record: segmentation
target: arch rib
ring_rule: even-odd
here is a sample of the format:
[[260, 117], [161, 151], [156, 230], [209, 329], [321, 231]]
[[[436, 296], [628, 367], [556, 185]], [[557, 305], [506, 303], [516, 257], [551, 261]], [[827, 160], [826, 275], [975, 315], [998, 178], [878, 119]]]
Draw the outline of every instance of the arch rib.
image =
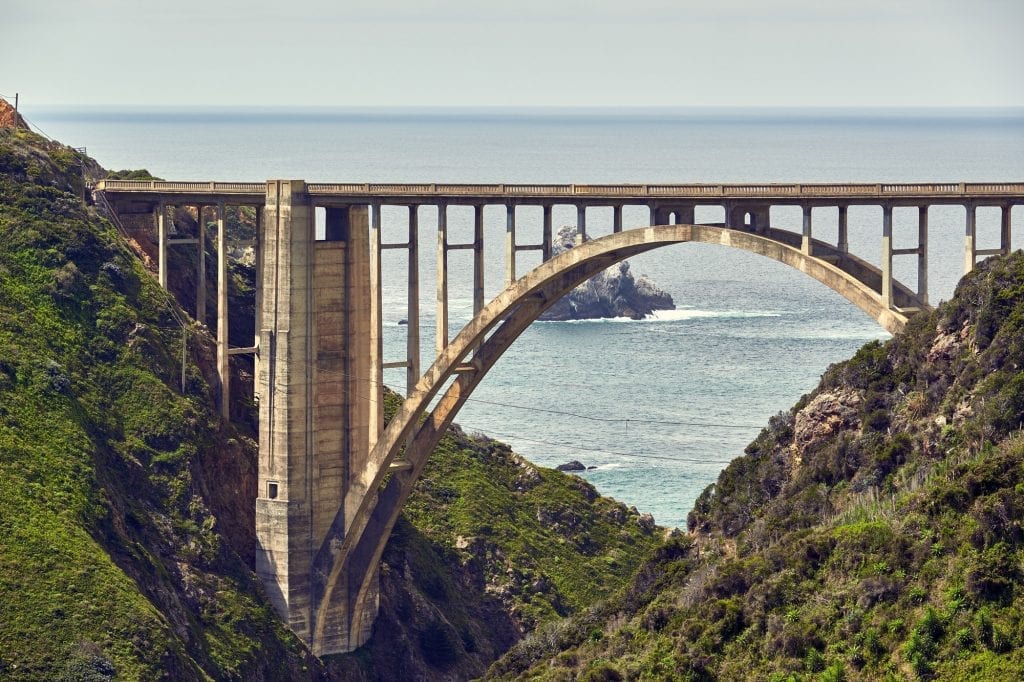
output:
[[[815, 243], [815, 251], [825, 259], [807, 255], [787, 243], [789, 233], [771, 229], [768, 236], [715, 226], [701, 225], [675, 225], [628, 230], [588, 241], [545, 262], [509, 286], [477, 314], [454, 338], [416, 385], [373, 448], [361, 480], [367, 492], [350, 521], [349, 530], [343, 537], [333, 529], [344, 528], [344, 520], [338, 518], [314, 558], [313, 569], [319, 589], [313, 594], [315, 614], [313, 649], [317, 652], [323, 644], [327, 606], [342, 578], [357, 595], [351, 614], [349, 632], [358, 632], [374, 576], [388, 537], [402, 507], [433, 450], [470, 394], [515, 339], [553, 303], [584, 281], [620, 260], [667, 245], [688, 242], [719, 244], [756, 253], [792, 266], [837, 291], [890, 331], [899, 330], [907, 321], [906, 314], [883, 305], [879, 293], [862, 280], [880, 276], [877, 269], [822, 242]], [[410, 467], [389, 474], [389, 466], [408, 441], [404, 458]], [[897, 301], [912, 306], [920, 303], [906, 287], [898, 285]], [[454, 372], [475, 347], [472, 372]], [[431, 413], [422, 419], [429, 405], [451, 378], [455, 377]]]

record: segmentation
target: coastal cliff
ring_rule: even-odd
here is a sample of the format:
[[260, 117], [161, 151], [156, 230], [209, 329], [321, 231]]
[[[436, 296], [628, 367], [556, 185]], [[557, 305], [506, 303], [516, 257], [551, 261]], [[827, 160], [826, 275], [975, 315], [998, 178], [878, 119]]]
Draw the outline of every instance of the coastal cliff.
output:
[[[259, 679], [465, 679], [482, 674], [488, 664], [538, 624], [577, 612], [625, 584], [640, 562], [660, 541], [659, 531], [582, 480], [524, 462], [501, 443], [452, 429], [431, 460], [387, 548], [381, 570], [381, 613], [369, 644], [353, 654], [317, 660], [279, 621], [253, 571], [256, 448], [244, 396], [236, 396], [232, 423], [221, 422], [215, 408], [215, 352], [210, 334], [158, 286], [141, 257], [147, 244], [129, 242], [82, 200], [86, 173], [99, 167], [79, 152], [26, 131], [0, 130], [0, 596], [0, 678], [20, 680]], [[233, 312], [243, 311], [253, 270], [233, 266], [230, 290]], [[398, 397], [388, 395], [388, 415], [396, 409]], [[253, 335], [239, 320], [236, 333]], [[232, 366], [244, 375], [244, 360]]]
[[816, 390], [776, 417], [701, 495], [688, 519], [690, 533], [672, 538], [620, 594], [588, 612], [534, 632], [490, 669], [489, 677], [549, 680], [681, 679], [838, 680], [913, 679], [1024, 679], [1024, 340], [1024, 252], [987, 260], [960, 282], [953, 300], [912, 319], [905, 330], [886, 343], [868, 343], [851, 360], [829, 367]]
[[[594, 276], [578, 286], [548, 309], [539, 319], [544, 320], [572, 320], [626, 317], [633, 319], [642, 319], [657, 310], [675, 310], [675, 305], [671, 295], [660, 289], [643, 274], [637, 278], [631, 273], [629, 261], [623, 261]], [[575, 227], [567, 226], [560, 229], [552, 243], [552, 254], [557, 255], [574, 247], [577, 232]], [[589, 237], [584, 236], [584, 241], [589, 241]]]

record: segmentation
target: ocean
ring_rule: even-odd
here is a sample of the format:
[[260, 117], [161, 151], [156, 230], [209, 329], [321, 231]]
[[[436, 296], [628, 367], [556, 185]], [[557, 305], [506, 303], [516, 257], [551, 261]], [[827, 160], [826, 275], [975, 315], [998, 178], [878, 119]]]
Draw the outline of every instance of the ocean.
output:
[[[348, 182], [459, 182], [476, 183], [1020, 181], [1024, 180], [1024, 110], [691, 110], [249, 109], [93, 110], [53, 109], [26, 114], [46, 134], [87, 151], [108, 169], [147, 168], [155, 175], [172, 180], [261, 180], [279, 178]], [[631, 260], [631, 272], [647, 275], [675, 298], [678, 309], [648, 319], [534, 323], [481, 383], [456, 420], [464, 429], [504, 440], [533, 462], [551, 467], [574, 459], [594, 468], [580, 473], [602, 492], [650, 514], [662, 525], [683, 527], [694, 499], [774, 416], [812, 389], [827, 366], [849, 357], [864, 343], [889, 337], [875, 322], [839, 295], [795, 270], [754, 255], [712, 245], [686, 244], [663, 248]], [[929, 293], [933, 302], [949, 298], [962, 271], [964, 208], [935, 206], [930, 213]], [[405, 344], [404, 254], [388, 251], [385, 260], [385, 360], [402, 360]], [[424, 369], [433, 358], [435, 210], [423, 208], [420, 217]], [[851, 251], [877, 264], [880, 254], [881, 208], [849, 208]], [[469, 254], [451, 253], [451, 336], [470, 319], [472, 300]], [[501, 289], [504, 208], [496, 205], [486, 212], [487, 296]], [[909, 247], [916, 242], [916, 209], [896, 209], [894, 216], [895, 247]], [[979, 249], [998, 245], [999, 210], [985, 207], [978, 211]], [[469, 241], [472, 209], [455, 206], [449, 214], [450, 241]], [[385, 240], [402, 241], [407, 210], [392, 207], [384, 211]], [[539, 240], [540, 208], [518, 214], [520, 244]], [[835, 240], [836, 210], [814, 209], [815, 237]], [[588, 233], [596, 237], [611, 231], [611, 210], [588, 210]], [[800, 232], [800, 209], [773, 209], [772, 224]], [[915, 287], [916, 258], [896, 258], [896, 278]], [[1024, 247], [1024, 209], [1014, 208], [1013, 248]], [[625, 227], [646, 225], [647, 209], [626, 207]], [[575, 207], [554, 210], [554, 226], [575, 225]], [[696, 221], [722, 221], [721, 209], [697, 209]], [[385, 381], [404, 392], [403, 370], [388, 371]], [[520, 253], [520, 274], [538, 261]]]

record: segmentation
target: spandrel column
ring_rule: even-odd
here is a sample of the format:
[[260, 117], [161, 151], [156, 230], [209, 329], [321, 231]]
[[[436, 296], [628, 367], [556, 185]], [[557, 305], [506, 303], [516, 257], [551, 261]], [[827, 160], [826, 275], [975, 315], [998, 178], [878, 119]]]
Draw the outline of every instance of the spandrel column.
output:
[[222, 201], [216, 205], [217, 229], [218, 268], [217, 343], [217, 364], [218, 374], [221, 384], [221, 414], [226, 419], [230, 419], [230, 381], [228, 312], [228, 265], [227, 242], [225, 227], [225, 207]]
[[970, 273], [975, 267], [977, 256], [976, 233], [976, 209], [974, 203], [970, 203], [964, 206], [966, 210], [965, 225], [964, 260], [964, 275]]
[[893, 256], [892, 237], [892, 221], [893, 209], [891, 205], [883, 205], [883, 212], [882, 248], [881, 269], [881, 298], [883, 306], [887, 309], [892, 308], [892, 294], [893, 290], [892, 277], [892, 260]]
[[438, 206], [437, 244], [437, 299], [436, 322], [436, 351], [439, 356], [448, 344], [448, 256], [447, 219], [447, 205], [441, 202]]

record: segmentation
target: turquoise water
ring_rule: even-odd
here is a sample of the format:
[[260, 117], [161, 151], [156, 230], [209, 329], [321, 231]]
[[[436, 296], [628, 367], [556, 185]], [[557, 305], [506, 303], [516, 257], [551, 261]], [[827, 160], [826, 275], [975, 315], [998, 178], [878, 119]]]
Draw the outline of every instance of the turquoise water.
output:
[[[83, 146], [107, 168], [145, 168], [166, 179], [258, 180], [290, 176], [314, 181], [551, 182], [1024, 181], [1024, 116], [1021, 112], [543, 111], [499, 112], [477, 111], [182, 111], [46, 112], [30, 117], [47, 133], [74, 146]], [[695, 497], [773, 416], [811, 389], [829, 364], [848, 357], [866, 341], [888, 337], [871, 319], [826, 287], [774, 261], [716, 246], [689, 244], [667, 247], [632, 260], [633, 273], [646, 273], [673, 295], [680, 310], [643, 321], [543, 322], [530, 327], [486, 378], [456, 420], [465, 428], [505, 440], [534, 462], [552, 466], [574, 458], [597, 468], [582, 474], [603, 492], [653, 514], [662, 525], [682, 525]], [[930, 293], [934, 301], [949, 297], [962, 268], [963, 208], [942, 206], [931, 211]], [[391, 251], [385, 260], [385, 350], [388, 360], [401, 359], [405, 342], [404, 258]], [[435, 211], [424, 208], [420, 214], [424, 368], [433, 342]], [[878, 207], [852, 207], [849, 214], [851, 250], [877, 264], [882, 213]], [[470, 317], [471, 295], [468, 253], [451, 253], [452, 336]], [[502, 282], [503, 207], [491, 207], [486, 214], [488, 295], [496, 293]], [[895, 210], [896, 247], [911, 246], [916, 237], [916, 209]], [[472, 210], [455, 207], [449, 215], [450, 241], [469, 241]], [[979, 210], [980, 249], [997, 245], [998, 211]], [[539, 239], [540, 209], [518, 214], [521, 244]], [[385, 210], [385, 237], [403, 241], [406, 210]], [[835, 210], [814, 210], [815, 236], [835, 239]], [[611, 231], [611, 211], [588, 211], [588, 232], [595, 236]], [[774, 224], [799, 230], [799, 209], [772, 211]], [[896, 276], [914, 286], [914, 256], [896, 260]], [[1024, 246], [1024, 210], [1014, 209], [1014, 248]], [[625, 226], [646, 224], [647, 209], [626, 207]], [[555, 207], [555, 225], [576, 224], [574, 207]], [[722, 221], [721, 209], [697, 209], [697, 221]], [[403, 391], [404, 376], [398, 371], [386, 374], [388, 384]], [[523, 259], [520, 274], [537, 260]]]

